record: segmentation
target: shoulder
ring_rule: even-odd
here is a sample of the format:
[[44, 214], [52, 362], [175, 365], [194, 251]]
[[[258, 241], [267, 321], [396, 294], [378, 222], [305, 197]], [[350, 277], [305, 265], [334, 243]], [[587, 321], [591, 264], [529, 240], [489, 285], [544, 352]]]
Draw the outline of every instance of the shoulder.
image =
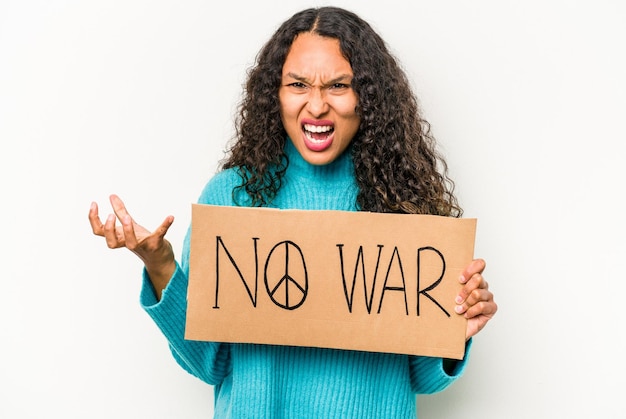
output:
[[241, 195], [235, 189], [242, 184], [242, 179], [237, 169], [235, 168], [229, 168], [221, 171], [217, 173], [207, 182], [202, 191], [198, 200], [198, 203], [211, 205], [217, 205], [232, 206], [237, 204], [234, 201], [234, 192], [238, 198]]

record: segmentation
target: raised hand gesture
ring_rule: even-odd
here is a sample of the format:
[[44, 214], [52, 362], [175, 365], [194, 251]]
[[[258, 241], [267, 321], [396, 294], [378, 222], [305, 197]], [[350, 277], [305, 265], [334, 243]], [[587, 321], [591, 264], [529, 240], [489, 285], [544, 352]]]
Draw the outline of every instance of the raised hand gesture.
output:
[[[108, 247], [112, 249], [125, 247], [137, 255], [143, 262], [159, 299], [163, 290], [174, 272], [176, 266], [174, 253], [170, 242], [165, 239], [165, 235], [175, 219], [169, 215], [155, 231], [151, 232], [134, 221], [128, 212], [122, 200], [116, 195], [110, 195], [110, 202], [114, 213], [109, 215], [103, 224], [98, 213], [98, 206], [94, 201], [91, 205], [89, 212], [89, 219], [93, 233], [98, 236], [104, 237]], [[119, 220], [121, 225], [117, 225], [116, 220]]]

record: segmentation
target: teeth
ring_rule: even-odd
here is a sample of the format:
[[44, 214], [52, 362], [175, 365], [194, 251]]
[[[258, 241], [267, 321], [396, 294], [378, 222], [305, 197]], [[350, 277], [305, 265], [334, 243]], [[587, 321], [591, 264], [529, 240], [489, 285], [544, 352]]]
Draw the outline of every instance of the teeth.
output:
[[305, 134], [306, 136], [309, 140], [310, 141], [314, 143], [322, 143], [326, 140], [323, 138], [320, 139], [313, 137], [311, 132], [305, 130]]
[[333, 129], [332, 128], [332, 127], [328, 125], [324, 126], [319, 126], [307, 124], [305, 124], [304, 127], [305, 130], [311, 132], [318, 133], [327, 132]]

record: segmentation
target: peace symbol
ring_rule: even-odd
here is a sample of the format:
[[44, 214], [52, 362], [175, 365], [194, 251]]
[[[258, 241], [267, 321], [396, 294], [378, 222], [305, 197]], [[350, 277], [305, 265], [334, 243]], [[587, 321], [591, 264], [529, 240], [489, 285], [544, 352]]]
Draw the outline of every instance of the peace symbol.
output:
[[[283, 241], [276, 244], [270, 251], [266, 260], [264, 275], [264, 281], [268, 295], [273, 302], [278, 306], [284, 309], [291, 310], [295, 310], [303, 304], [307, 296], [308, 290], [308, 276], [304, 256], [298, 245], [291, 241]], [[285, 273], [277, 280], [268, 277], [268, 268], [274, 251], [278, 249], [283, 250], [284, 254], [284, 269], [279, 270]], [[290, 264], [299, 262], [289, 259], [290, 249], [295, 250], [300, 256], [300, 261], [302, 265], [298, 268], [303, 274], [304, 278], [295, 279], [289, 273]], [[275, 254], [280, 255], [280, 251]]]

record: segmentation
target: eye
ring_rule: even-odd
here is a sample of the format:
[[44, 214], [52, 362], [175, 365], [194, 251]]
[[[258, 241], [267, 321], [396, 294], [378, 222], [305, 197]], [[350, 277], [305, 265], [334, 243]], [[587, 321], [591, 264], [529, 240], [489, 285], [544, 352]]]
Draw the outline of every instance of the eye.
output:
[[286, 86], [293, 87], [298, 89], [302, 89], [306, 88], [306, 85], [304, 83], [300, 82], [294, 82], [289, 84]]
[[330, 89], [337, 90], [346, 89], [350, 88], [350, 86], [349, 84], [341, 83], [335, 83], [329, 87], [332, 88]]

